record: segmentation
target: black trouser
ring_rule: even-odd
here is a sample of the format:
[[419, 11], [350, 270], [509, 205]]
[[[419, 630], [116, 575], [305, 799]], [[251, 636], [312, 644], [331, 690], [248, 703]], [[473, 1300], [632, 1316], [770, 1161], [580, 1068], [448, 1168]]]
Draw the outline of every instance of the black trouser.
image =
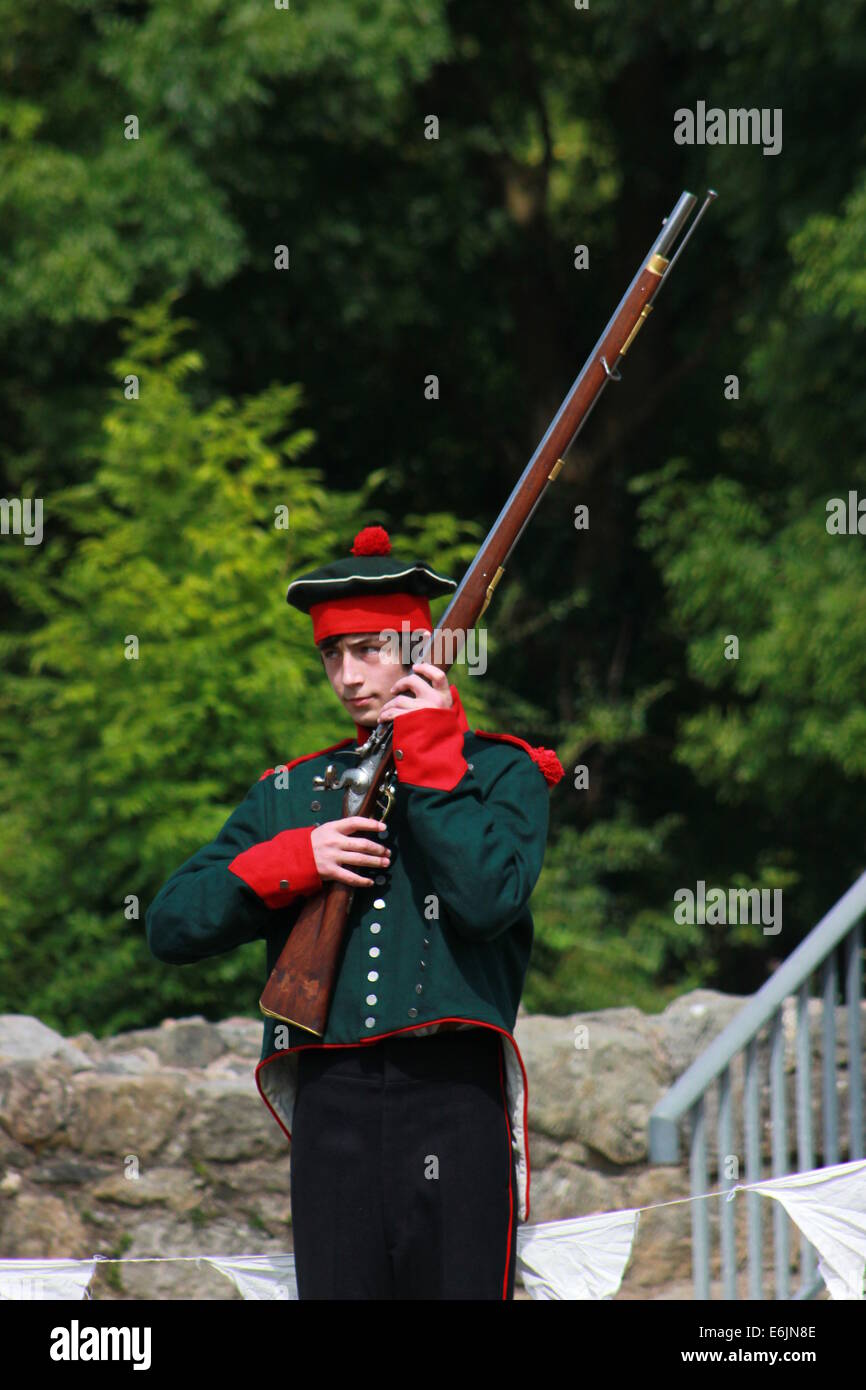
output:
[[291, 1150], [291, 1207], [299, 1299], [513, 1299], [517, 1202], [511, 1128], [506, 1106], [504, 1062], [498, 1033], [482, 1028], [417, 1038], [397, 1037], [359, 1047], [309, 1048], [301, 1051]]

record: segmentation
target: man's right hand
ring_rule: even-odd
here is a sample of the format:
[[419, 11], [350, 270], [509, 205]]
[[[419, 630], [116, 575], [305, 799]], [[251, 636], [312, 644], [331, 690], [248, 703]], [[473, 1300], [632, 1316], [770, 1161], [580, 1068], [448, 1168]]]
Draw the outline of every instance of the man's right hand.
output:
[[371, 840], [359, 838], [354, 832], [365, 831], [370, 832], [383, 831], [387, 828], [384, 823], [371, 818], [353, 816], [317, 825], [311, 832], [311, 842], [317, 870], [322, 880], [335, 880], [354, 886], [371, 886], [374, 880], [351, 872], [346, 865], [357, 865], [372, 869], [386, 869], [390, 863], [390, 851], [382, 845]]

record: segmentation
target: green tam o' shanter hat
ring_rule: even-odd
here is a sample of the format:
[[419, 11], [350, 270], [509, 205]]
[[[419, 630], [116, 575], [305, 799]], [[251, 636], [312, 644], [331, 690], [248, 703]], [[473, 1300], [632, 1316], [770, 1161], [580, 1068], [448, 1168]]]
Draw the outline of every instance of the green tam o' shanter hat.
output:
[[392, 555], [390, 538], [382, 526], [363, 528], [355, 537], [351, 554], [295, 579], [288, 586], [286, 602], [312, 617], [315, 642], [345, 633], [399, 629], [402, 623], [409, 623], [411, 630], [433, 630], [428, 598], [451, 592], [456, 588], [456, 581], [438, 574], [422, 561], [405, 559]]

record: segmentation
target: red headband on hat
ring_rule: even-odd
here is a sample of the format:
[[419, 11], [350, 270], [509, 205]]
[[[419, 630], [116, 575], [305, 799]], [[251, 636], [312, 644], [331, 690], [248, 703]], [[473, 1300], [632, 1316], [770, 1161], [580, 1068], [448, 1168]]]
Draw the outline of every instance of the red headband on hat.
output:
[[399, 592], [395, 593], [356, 594], [345, 598], [328, 600], [312, 605], [309, 610], [313, 623], [313, 634], [316, 644], [325, 638], [353, 633], [392, 631], [401, 632], [403, 623], [408, 623], [408, 631], [422, 630], [433, 631], [433, 626], [428, 598]]

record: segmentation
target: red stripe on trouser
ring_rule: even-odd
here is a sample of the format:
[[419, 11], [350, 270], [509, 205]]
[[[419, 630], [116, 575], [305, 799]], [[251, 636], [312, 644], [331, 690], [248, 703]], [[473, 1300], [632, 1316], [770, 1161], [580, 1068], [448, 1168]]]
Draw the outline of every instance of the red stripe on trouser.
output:
[[502, 1298], [507, 1301], [508, 1295], [508, 1286], [511, 1250], [511, 1240], [514, 1217], [513, 1184], [512, 1180], [514, 1165], [511, 1128], [505, 1091], [503, 1071], [502, 1043], [500, 1039], [499, 1069], [500, 1085], [504, 1110], [508, 1143], [508, 1174], [509, 1196], [509, 1221], [506, 1248], [506, 1256]]

